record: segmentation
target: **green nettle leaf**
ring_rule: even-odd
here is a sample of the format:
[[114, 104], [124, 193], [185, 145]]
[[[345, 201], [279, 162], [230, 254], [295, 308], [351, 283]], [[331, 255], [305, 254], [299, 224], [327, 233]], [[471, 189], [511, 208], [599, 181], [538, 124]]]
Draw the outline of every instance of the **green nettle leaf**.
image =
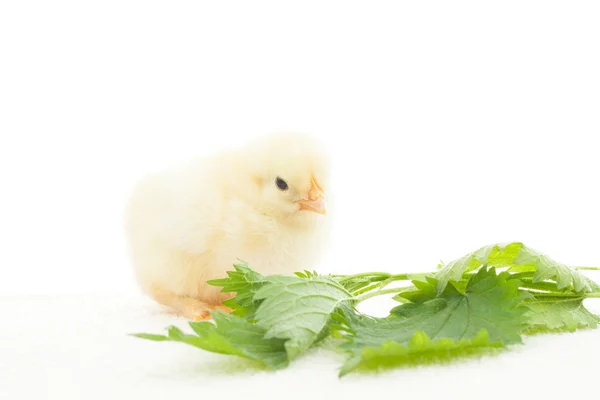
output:
[[524, 303], [530, 310], [527, 314], [529, 321], [529, 326], [525, 332], [530, 334], [535, 333], [555, 331], [567, 331], [572, 332], [578, 329], [587, 328], [596, 328], [600, 318], [586, 309], [583, 304], [583, 298], [568, 299], [562, 298], [542, 298], [529, 301]]
[[168, 341], [170, 340], [168, 336], [156, 334], [140, 333], [136, 333], [138, 334], [131, 334], [131, 336], [133, 336], [144, 339], [155, 341]]
[[522, 243], [512, 243], [505, 246], [501, 245], [488, 245], [477, 250], [449, 263], [441, 268], [437, 273], [435, 277], [438, 281], [437, 292], [442, 293], [449, 281], [460, 281], [463, 277], [463, 273], [475, 270], [484, 265], [499, 268], [512, 266], [522, 247]]
[[[367, 272], [350, 275], [321, 276], [307, 269], [292, 276], [262, 276], [244, 263], [236, 264], [225, 278], [208, 282], [235, 296], [223, 303], [234, 310], [230, 315], [217, 310], [212, 313], [215, 322], [189, 322], [195, 334], [188, 334], [173, 326], [169, 327], [166, 335], [143, 333], [133, 335], [151, 341], [175, 341], [216, 353], [239, 356], [257, 362], [270, 369], [284, 368], [292, 360], [327, 338], [344, 339], [338, 349], [348, 354], [348, 358], [341, 370], [341, 375], [356, 370], [376, 370], [380, 368], [453, 360], [458, 357], [494, 352], [522, 342], [522, 335], [541, 332], [572, 331], [582, 328], [597, 328], [600, 318], [583, 307], [583, 299], [600, 297], [600, 286], [577, 271], [519, 243], [485, 246], [440, 268], [436, 273], [392, 274], [385, 272]], [[372, 297], [391, 294], [401, 304], [392, 309], [387, 318], [375, 318], [358, 313], [356, 305]], [[404, 287], [389, 288], [389, 284], [401, 281], [413, 281]]]
[[449, 281], [460, 281], [462, 278], [465, 272], [476, 269], [484, 263], [494, 246], [485, 246], [472, 253], [466, 255], [445, 265], [437, 272], [435, 277], [438, 282], [437, 292], [442, 293]]
[[412, 365], [451, 360], [461, 357], [484, 353], [497, 346], [490, 344], [487, 331], [481, 330], [470, 340], [464, 339], [457, 341], [450, 339], [440, 339], [433, 341], [423, 332], [416, 332], [406, 345], [402, 345], [394, 341], [386, 341], [378, 347], [365, 347], [358, 353], [349, 358], [340, 370], [340, 377], [354, 370], [376, 370], [396, 367], [404, 365]]
[[512, 272], [534, 272], [533, 283], [540, 282], [547, 280], [554, 280], [557, 284], [558, 289], [571, 289], [578, 293], [598, 290], [600, 287], [592, 281], [574, 269], [564, 264], [556, 262], [546, 255], [528, 247], [523, 246], [515, 262], [516, 265], [509, 270]]
[[391, 310], [392, 316], [401, 317], [402, 326], [415, 326], [414, 331], [421, 330], [433, 338], [470, 339], [482, 329], [487, 329], [491, 343], [499, 342], [503, 344], [521, 343], [520, 331], [526, 326], [526, 308], [521, 305], [522, 301], [532, 296], [520, 290], [518, 280], [511, 279], [507, 272], [496, 274], [495, 268], [482, 268], [475, 275], [471, 276], [467, 284], [465, 293], [461, 293], [449, 284], [441, 295], [436, 295], [437, 280], [431, 278], [425, 283], [419, 283], [420, 291], [411, 295], [412, 303], [402, 304]]
[[235, 270], [227, 272], [228, 278], [212, 280], [208, 281], [209, 285], [222, 287], [222, 292], [231, 293], [235, 293], [236, 296], [222, 303], [234, 310], [232, 315], [251, 317], [261, 301], [254, 300], [254, 296], [259, 289], [268, 283], [263, 276], [250, 268], [247, 263], [233, 265]]
[[506, 245], [494, 245], [485, 262], [485, 264], [490, 267], [500, 268], [505, 267], [511, 267], [515, 262], [521, 251], [523, 244], [518, 242], [514, 242]]
[[293, 359], [306, 350], [318, 339], [320, 334], [330, 320], [332, 314], [338, 306], [353, 299], [351, 295], [337, 282], [327, 277], [312, 277], [307, 279], [294, 276], [273, 276], [267, 278], [268, 284], [261, 288], [254, 297], [257, 300], [263, 300], [255, 314], [257, 324], [266, 330], [265, 339], [287, 339], [285, 346], [289, 359]]
[[295, 272], [294, 275], [301, 278], [308, 278], [317, 277], [318, 275], [319, 274], [315, 271], [304, 270], [303, 272]]
[[437, 292], [442, 293], [449, 281], [461, 282], [465, 273], [476, 269], [484, 265], [491, 267], [501, 268], [508, 267], [508, 271], [512, 273], [533, 273], [532, 283], [543, 282], [547, 280], [553, 280], [557, 282], [559, 290], [564, 289], [572, 290], [578, 293], [597, 291], [600, 287], [582, 274], [569, 266], [556, 262], [544, 254], [525, 246], [521, 243], [516, 242], [506, 245], [492, 245], [484, 247], [446, 265], [440, 269], [436, 275], [438, 282]]
[[169, 327], [167, 335], [141, 334], [136, 334], [132, 336], [155, 341], [173, 341], [183, 343], [215, 353], [238, 356], [258, 362], [271, 369], [279, 369], [288, 366], [288, 360], [284, 346], [285, 340], [273, 338], [266, 339], [264, 329], [239, 317], [221, 312], [212, 312], [215, 324], [208, 322], [190, 322], [189, 324], [197, 335], [186, 334], [174, 326]]
[[[505, 345], [521, 343], [521, 332], [527, 325], [527, 308], [521, 306], [522, 301], [531, 296], [519, 290], [519, 281], [507, 279], [511, 276], [506, 272], [497, 275], [494, 268], [483, 268], [469, 279], [465, 293], [461, 293], [449, 284], [440, 296], [436, 296], [437, 279], [429, 278], [427, 282], [413, 282], [419, 287], [419, 291], [410, 293], [411, 303], [403, 304], [393, 309], [390, 318], [374, 318], [344, 313], [349, 342], [340, 347], [351, 354], [348, 365], [344, 366], [344, 372], [353, 366], [362, 365], [363, 353], [365, 349], [379, 348], [389, 341], [406, 346], [417, 333], [421, 332], [435, 342], [442, 339], [446, 339], [456, 343], [457, 348], [467, 348], [473, 346], [470, 342], [485, 331], [487, 342], [492, 345]], [[367, 365], [376, 366], [372, 360]], [[480, 348], [481, 340], [475, 342]], [[382, 353], [376, 358], [382, 360]]]
[[421, 281], [413, 281], [413, 287], [406, 288], [393, 297], [397, 301], [402, 303], [406, 303], [407, 301], [411, 303], [422, 303], [437, 297], [436, 285], [431, 284], [438, 281], [434, 278], [428, 277], [425, 282]]

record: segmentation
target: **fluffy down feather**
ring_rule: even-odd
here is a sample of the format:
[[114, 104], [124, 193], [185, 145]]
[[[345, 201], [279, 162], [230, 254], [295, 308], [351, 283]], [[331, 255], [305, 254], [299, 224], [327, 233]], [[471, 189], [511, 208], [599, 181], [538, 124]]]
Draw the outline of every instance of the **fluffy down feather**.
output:
[[329, 239], [330, 215], [324, 214], [324, 197], [329, 185], [329, 160], [325, 151], [314, 137], [296, 134], [279, 134], [264, 137], [237, 148], [231, 148], [184, 165], [146, 177], [135, 185], [126, 212], [126, 232], [136, 277], [142, 290], [160, 303], [191, 319], [203, 319], [208, 317], [208, 310], [217, 306], [227, 297], [216, 288], [206, 284], [207, 280], [220, 278], [240, 259], [249, 262], [252, 267], [264, 274], [285, 274], [315, 267]]

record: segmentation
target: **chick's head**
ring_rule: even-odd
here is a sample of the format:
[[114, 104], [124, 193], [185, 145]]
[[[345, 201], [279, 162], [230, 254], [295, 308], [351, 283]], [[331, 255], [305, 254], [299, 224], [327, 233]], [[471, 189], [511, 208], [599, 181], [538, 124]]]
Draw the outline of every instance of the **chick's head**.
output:
[[309, 222], [318, 220], [327, 213], [326, 201], [329, 184], [329, 157], [323, 146], [313, 137], [299, 134], [280, 134], [268, 136], [254, 143], [249, 154], [252, 158], [251, 165], [252, 178], [257, 189], [256, 207], [263, 213], [274, 217], [292, 222]]

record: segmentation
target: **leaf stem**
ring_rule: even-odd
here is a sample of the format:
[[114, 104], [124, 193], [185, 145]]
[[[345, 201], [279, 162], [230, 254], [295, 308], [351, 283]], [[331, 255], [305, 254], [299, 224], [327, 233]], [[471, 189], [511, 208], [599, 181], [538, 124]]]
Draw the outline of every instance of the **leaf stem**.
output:
[[583, 295], [582, 294], [570, 293], [552, 292], [548, 292], [528, 291], [537, 298], [555, 297], [560, 298], [579, 298]]
[[532, 270], [531, 272], [527, 272], [513, 273], [510, 275], [508, 279], [516, 279], [520, 280], [532, 278], [534, 276], [534, 272]]
[[528, 291], [532, 294], [537, 298], [549, 298], [553, 297], [560, 298], [571, 298], [575, 299], [580, 298], [600, 298], [600, 292], [582, 293], [576, 293], [554, 292], [540, 292]]
[[382, 283], [386, 281], [384, 281], [380, 282], [371, 284], [370, 285], [363, 288], [357, 290], [353, 292], [353, 294], [355, 297], [367, 292], [369, 292], [382, 287], [383, 286]]
[[431, 273], [408, 273], [406, 274], [399, 274], [393, 275], [389, 278], [387, 279], [391, 282], [393, 281], [412, 280], [419, 280], [431, 275]]
[[356, 298], [356, 299], [359, 303], [371, 298], [382, 295], [391, 294], [395, 294], [400, 293], [406, 290], [408, 288], [404, 287], [400, 288], [383, 289], [381, 290], [370, 292]]
[[333, 275], [336, 277], [341, 277], [340, 282], [343, 282], [355, 279], [366, 278], [374, 278], [380, 280], [384, 280], [390, 277], [392, 275], [391, 274], [383, 272], [369, 272], [367, 273], [361, 273], [353, 275]]
[[338, 281], [343, 282], [355, 279], [368, 278], [373, 282], [383, 281], [385, 280], [391, 282], [395, 281], [408, 280], [420, 279], [425, 277], [431, 275], [431, 273], [411, 273], [393, 274], [382, 272], [369, 272], [367, 273], [361, 273], [353, 275], [334, 275], [334, 277], [342, 278]]
[[578, 267], [574, 267], [574, 269], [579, 270], [585, 270], [596, 271], [600, 271], [600, 267], [596, 267], [580, 266], [576, 266]]
[[552, 282], [538, 282], [534, 283], [529, 281], [521, 281], [520, 288], [525, 289], [529, 289], [547, 292], [556, 293], [566, 293], [566, 291], [558, 289], [556, 284]]

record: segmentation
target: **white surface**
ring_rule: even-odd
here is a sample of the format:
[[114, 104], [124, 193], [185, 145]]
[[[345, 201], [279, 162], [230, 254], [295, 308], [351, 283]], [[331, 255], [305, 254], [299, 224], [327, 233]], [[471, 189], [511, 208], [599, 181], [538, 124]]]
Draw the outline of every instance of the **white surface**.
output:
[[[288, 369], [276, 372], [247, 370], [242, 359], [211, 354], [179, 343], [152, 342], [126, 336], [133, 332], [162, 332], [165, 326], [173, 324], [186, 328], [185, 322], [162, 313], [161, 309], [145, 299], [137, 297], [44, 296], [0, 298], [0, 398], [5, 399], [192, 399], [227, 398], [234, 399], [255, 398], [278, 399], [340, 399], [391, 398], [436, 399], [591, 398], [597, 395], [597, 377], [600, 366], [600, 330], [586, 331], [570, 334], [526, 338], [526, 344], [502, 355], [448, 365], [395, 370], [378, 375], [351, 374], [340, 380], [336, 370], [341, 365], [342, 357], [332, 352], [317, 351], [294, 362]], [[368, 307], [377, 310], [388, 303], [385, 299]], [[595, 311], [600, 312], [600, 304], [594, 302]]]

